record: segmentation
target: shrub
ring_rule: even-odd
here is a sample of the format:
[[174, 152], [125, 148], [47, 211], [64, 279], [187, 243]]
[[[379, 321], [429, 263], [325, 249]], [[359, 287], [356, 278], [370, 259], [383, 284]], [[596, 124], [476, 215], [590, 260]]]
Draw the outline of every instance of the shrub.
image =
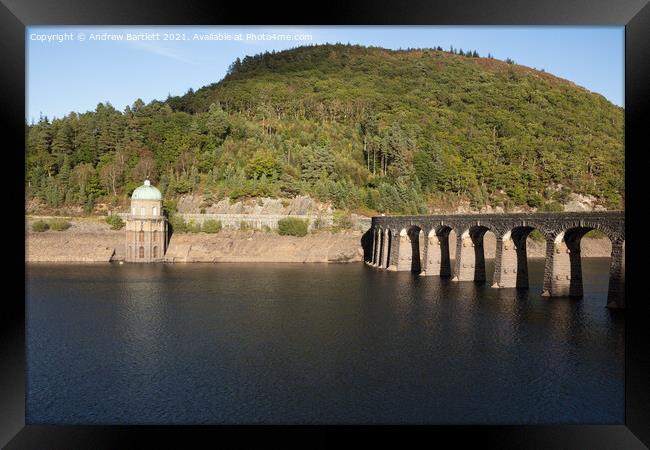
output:
[[112, 230], [118, 230], [122, 229], [125, 225], [125, 222], [117, 215], [113, 214], [106, 217], [106, 223], [110, 225]]
[[535, 208], [539, 208], [544, 204], [544, 200], [542, 196], [536, 193], [532, 193], [528, 198], [526, 203], [531, 207]]
[[170, 222], [172, 229], [173, 232], [184, 233], [188, 231], [188, 228], [186, 223], [182, 217], [176, 215], [172, 215], [171, 219], [170, 217]]
[[252, 229], [252, 227], [249, 223], [242, 221], [240, 223], [240, 230], [243, 231], [247, 231]]
[[264, 176], [274, 178], [281, 172], [281, 165], [270, 151], [264, 150], [260, 150], [249, 160], [245, 167], [245, 173], [248, 178], [257, 180]]
[[206, 233], [216, 233], [220, 232], [222, 228], [222, 224], [221, 221], [215, 220], [205, 220], [203, 223], [202, 227], [202, 231]]
[[308, 221], [301, 219], [288, 217], [282, 219], [278, 221], [278, 231], [280, 235], [284, 235], [297, 236], [301, 237], [307, 235], [308, 229]]
[[71, 227], [71, 223], [63, 219], [53, 219], [49, 221], [49, 227], [53, 230], [58, 231], [62, 231], [66, 230]]
[[94, 199], [90, 195], [86, 200], [83, 205], [83, 210], [86, 214], [90, 214], [94, 210], [95, 204]]
[[163, 203], [163, 207], [162, 205], [163, 212], [167, 213], [168, 216], [170, 216], [177, 212], [177, 202], [174, 200], [169, 199], [171, 200], [164, 200]]
[[32, 231], [37, 232], [42, 232], [47, 231], [50, 227], [47, 223], [41, 220], [38, 220], [32, 224]]
[[334, 228], [341, 230], [347, 229], [351, 229], [353, 226], [353, 222], [350, 213], [342, 211], [335, 211], [333, 215], [333, 220]]
[[214, 201], [211, 196], [208, 195], [210, 194], [206, 194], [203, 198], [198, 208], [205, 209], [212, 206], [214, 203]]
[[543, 204], [541, 210], [541, 211], [548, 212], [562, 212], [564, 209], [562, 205], [559, 202], [555, 201], [550, 201], [548, 202]]
[[323, 217], [319, 215], [316, 218], [313, 222], [312, 226], [313, 230], [321, 230], [326, 229], [328, 224], [324, 217]]
[[201, 225], [200, 223], [196, 223], [194, 220], [190, 220], [188, 224], [187, 225], [187, 231], [191, 233], [197, 233], [201, 232]]
[[192, 185], [190, 181], [186, 180], [178, 180], [173, 186], [173, 190], [178, 194], [185, 194], [191, 191], [192, 189]]

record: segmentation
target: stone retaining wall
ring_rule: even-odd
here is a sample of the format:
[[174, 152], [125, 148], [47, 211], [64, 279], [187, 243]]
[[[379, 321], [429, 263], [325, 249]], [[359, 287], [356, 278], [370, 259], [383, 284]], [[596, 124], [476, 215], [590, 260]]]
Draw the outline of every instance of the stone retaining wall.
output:
[[322, 223], [322, 226], [332, 226], [332, 216], [302, 215], [276, 215], [266, 214], [262, 215], [240, 214], [203, 214], [179, 213], [178, 215], [182, 217], [187, 222], [193, 221], [202, 224], [206, 220], [213, 220], [220, 221], [224, 228], [239, 229], [244, 222], [250, 228], [261, 230], [266, 226], [272, 230], [277, 230], [279, 221], [285, 218], [294, 218], [308, 221], [308, 229], [311, 231], [314, 227], [314, 222], [319, 219]]
[[[278, 230], [278, 221], [285, 218], [296, 218], [308, 221], [308, 228], [310, 232], [314, 229], [316, 220], [320, 221], [319, 227], [331, 227], [334, 223], [332, 214], [251, 214], [191, 213], [175, 213], [179, 216], [183, 218], [186, 223], [192, 222], [200, 224], [207, 220], [211, 220], [220, 221], [224, 229], [239, 230], [244, 222], [249, 229], [263, 230], [265, 226], [272, 230]], [[371, 218], [353, 214], [351, 215], [352, 229], [363, 232], [371, 228]], [[117, 213], [125, 221], [129, 213]]]
[[166, 262], [307, 262], [361, 262], [363, 255], [360, 232], [336, 233], [323, 232], [302, 237], [282, 236], [274, 233], [252, 232], [226, 232], [212, 234], [177, 234], [172, 237], [165, 258]]
[[125, 251], [125, 236], [123, 231], [112, 231], [81, 233], [66, 231], [48, 231], [39, 233], [30, 233], [26, 236], [25, 257], [26, 262], [108, 262], [114, 259], [123, 259]]

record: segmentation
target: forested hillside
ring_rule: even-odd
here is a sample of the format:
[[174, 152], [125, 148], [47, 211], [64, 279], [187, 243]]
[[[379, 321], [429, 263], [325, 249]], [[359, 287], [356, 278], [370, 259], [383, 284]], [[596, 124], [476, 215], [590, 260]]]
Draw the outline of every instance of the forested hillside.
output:
[[230, 198], [263, 196], [286, 197], [305, 193], [342, 209], [396, 213], [425, 213], [430, 207], [453, 206], [468, 199], [477, 208], [485, 205], [559, 210], [570, 192], [593, 195], [608, 209], [622, 209], [624, 193], [623, 110], [604, 98], [545, 72], [465, 52], [438, 49], [394, 51], [346, 45], [324, 45], [258, 55], [233, 62], [225, 79], [185, 95], [145, 104], [139, 100], [120, 112], [107, 103], [98, 105], [94, 111], [26, 125], [26, 178], [28, 199], [37, 198], [54, 209], [67, 205], [82, 205], [89, 213], [98, 201], [125, 204], [131, 191], [149, 177], [168, 199], [189, 192], [204, 194], [207, 202]]

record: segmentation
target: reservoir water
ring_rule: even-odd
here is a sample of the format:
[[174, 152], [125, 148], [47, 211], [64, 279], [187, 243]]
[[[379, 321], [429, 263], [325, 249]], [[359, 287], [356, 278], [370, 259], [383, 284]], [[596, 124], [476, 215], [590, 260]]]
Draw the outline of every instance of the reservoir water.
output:
[[65, 424], [324, 423], [549, 424], [568, 423], [621, 424], [624, 420], [624, 326], [622, 314], [607, 310], [608, 259], [583, 259], [584, 299], [541, 298], [543, 260], [529, 260], [530, 290], [494, 289], [479, 284], [375, 270], [362, 264], [311, 264], [57, 265], [31, 264], [27, 266], [27, 422]]

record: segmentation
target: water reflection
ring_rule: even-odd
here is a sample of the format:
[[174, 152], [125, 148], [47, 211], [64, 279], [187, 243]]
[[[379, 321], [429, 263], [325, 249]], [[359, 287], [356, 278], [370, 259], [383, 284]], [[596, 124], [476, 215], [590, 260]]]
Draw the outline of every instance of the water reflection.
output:
[[488, 285], [374, 270], [363, 265], [282, 264], [28, 266], [28, 379], [27, 416], [30, 423], [569, 423], [623, 423], [623, 318], [605, 308], [607, 261], [587, 260], [584, 265], [585, 295], [584, 300], [541, 298], [542, 261], [530, 262], [530, 289], [491, 289]]

